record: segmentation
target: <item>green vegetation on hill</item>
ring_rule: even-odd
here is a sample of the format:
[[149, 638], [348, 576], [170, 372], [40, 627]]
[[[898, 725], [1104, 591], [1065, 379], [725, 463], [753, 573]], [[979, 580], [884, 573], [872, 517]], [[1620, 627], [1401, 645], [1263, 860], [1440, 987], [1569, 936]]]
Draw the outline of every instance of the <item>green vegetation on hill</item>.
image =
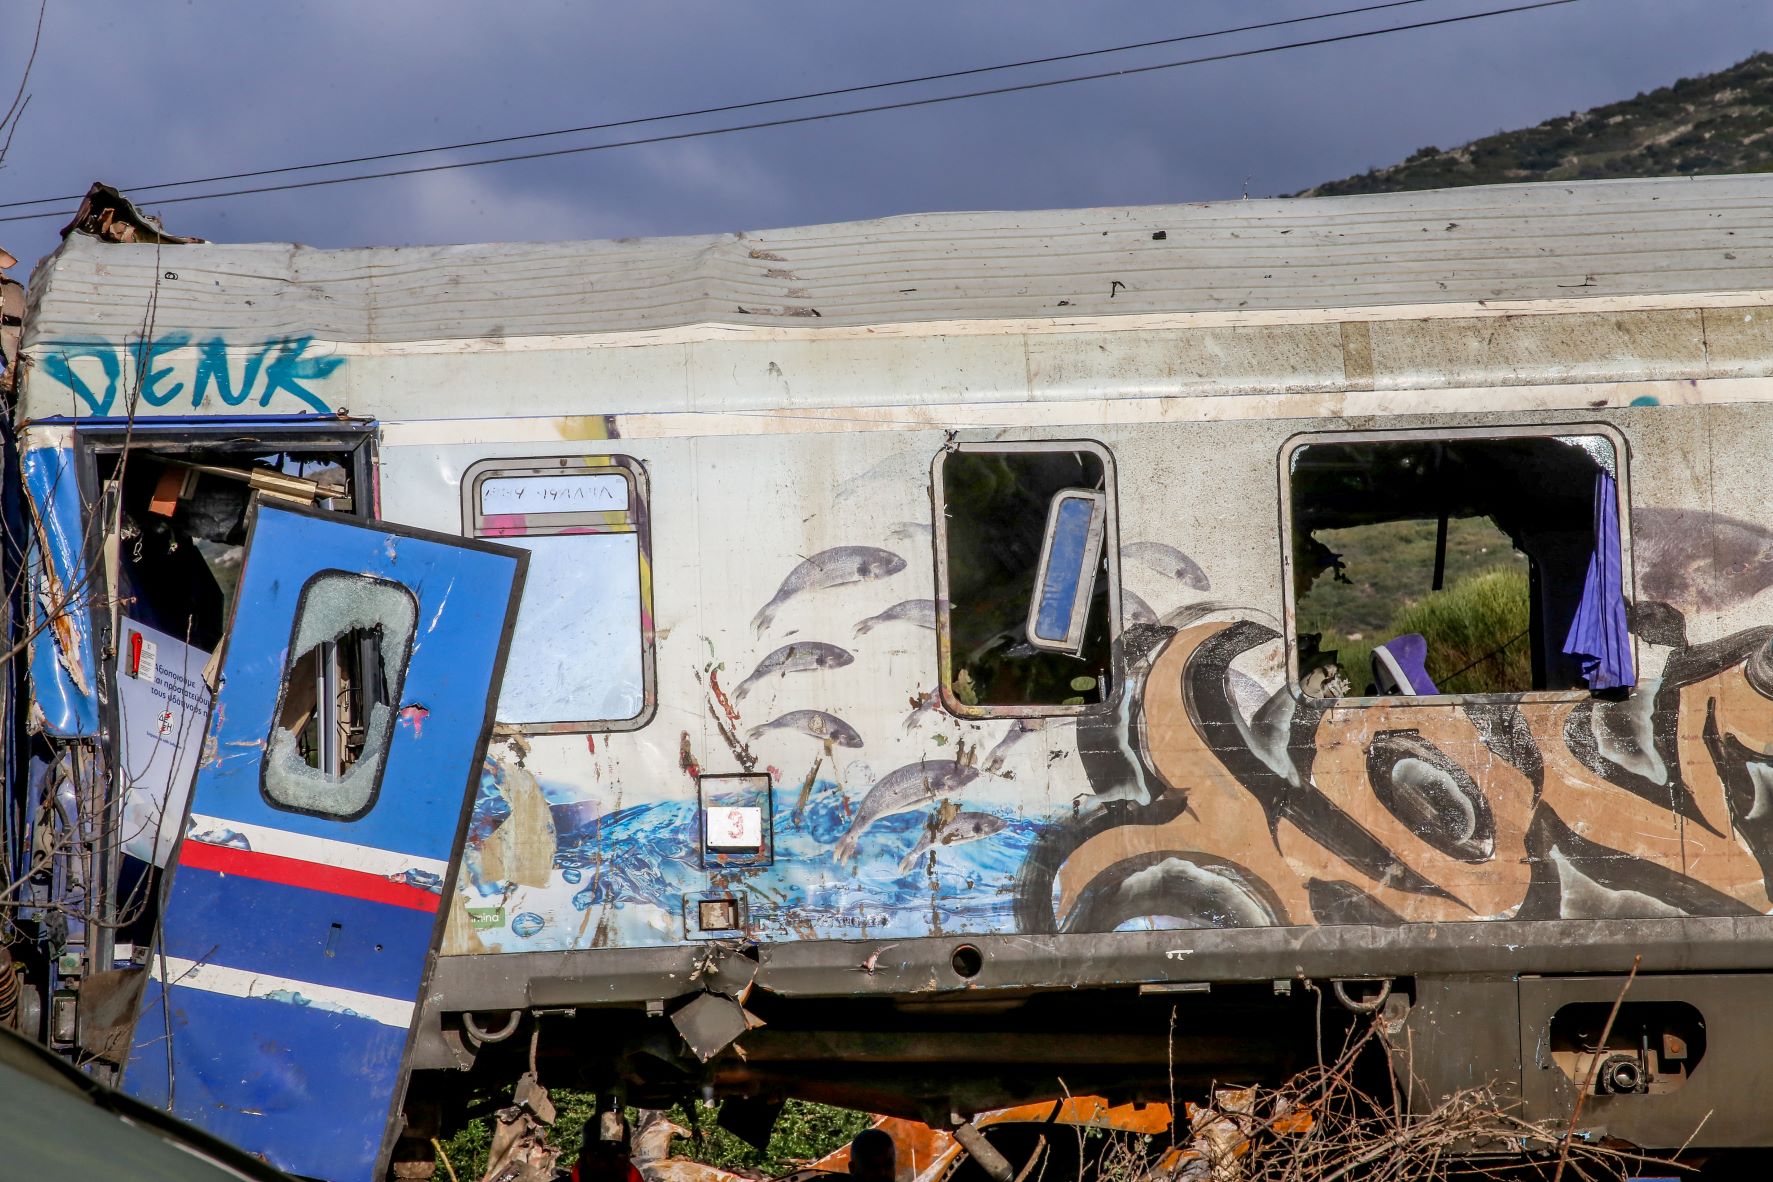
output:
[[1627, 100], [1551, 119], [1532, 128], [1498, 133], [1449, 150], [1425, 146], [1403, 162], [1314, 187], [1300, 196], [1364, 194], [1501, 183], [1755, 172], [1773, 169], [1773, 54], [1758, 53], [1723, 71], [1677, 82]]

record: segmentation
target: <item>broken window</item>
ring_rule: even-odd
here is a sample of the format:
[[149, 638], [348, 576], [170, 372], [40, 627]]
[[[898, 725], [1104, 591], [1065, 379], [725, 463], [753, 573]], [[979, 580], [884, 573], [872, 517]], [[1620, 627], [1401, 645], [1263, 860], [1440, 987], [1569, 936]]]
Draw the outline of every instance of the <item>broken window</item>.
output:
[[637, 460], [622, 455], [549, 459], [493, 460], [473, 465], [464, 476], [464, 514], [469, 534], [526, 549], [531, 556], [496, 714], [497, 721], [538, 732], [633, 729], [647, 722], [653, 698], [652, 607], [645, 470]]
[[[248, 502], [254, 494], [284, 497], [342, 514], [365, 516], [368, 506], [353, 494], [368, 483], [370, 430], [345, 424], [328, 430], [260, 423], [249, 432], [231, 426], [117, 429], [98, 427], [81, 429], [81, 480], [96, 571], [106, 589], [95, 617], [117, 715], [111, 754], [123, 811], [118, 843], [131, 859], [163, 865], [178, 830], [210, 700], [204, 676], [227, 627], [243, 560]], [[358, 655], [349, 652], [331, 666], [335, 685], [323, 700], [336, 699], [339, 677], [353, 678]], [[144, 908], [145, 929], [151, 930], [151, 908]]]
[[397, 583], [342, 571], [323, 571], [310, 579], [301, 593], [280, 692], [277, 717], [269, 738], [261, 791], [273, 807], [348, 821], [363, 815], [373, 805], [394, 724], [395, 707], [415, 631], [417, 606], [411, 592]]
[[939, 643], [942, 681], [951, 707], [970, 715], [1077, 713], [1109, 701], [1115, 690], [1110, 647], [1117, 626], [1111, 557], [1113, 528], [1112, 463], [1106, 450], [1094, 443], [1063, 441], [957, 445], [940, 454], [936, 462]]
[[94, 457], [101, 494], [96, 531], [104, 538], [106, 578], [124, 615], [208, 652], [217, 646], [226, 627], [244, 553], [246, 508], [253, 492], [279, 495], [337, 512], [356, 513], [352, 495], [354, 458], [347, 450], [324, 448], [278, 451], [208, 448], [189, 444], [163, 449], [137, 439], [127, 452], [104, 450]]
[[1598, 433], [1545, 434], [1513, 431], [1316, 437], [1292, 447], [1287, 462], [1292, 622], [1296, 671], [1302, 691], [1312, 696], [1432, 695], [1619, 688], [1633, 683], [1619, 528], [1619, 451], [1609, 436]]

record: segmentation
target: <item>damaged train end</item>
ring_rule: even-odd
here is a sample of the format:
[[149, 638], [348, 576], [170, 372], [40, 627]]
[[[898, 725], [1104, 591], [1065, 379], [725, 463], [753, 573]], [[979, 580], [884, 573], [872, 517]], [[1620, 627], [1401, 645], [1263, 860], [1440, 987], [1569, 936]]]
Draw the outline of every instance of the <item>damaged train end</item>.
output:
[[1761, 216], [1773, 179], [1745, 176], [1025, 214], [955, 214], [689, 239], [338, 250], [177, 240], [101, 189], [33, 281], [15, 375], [6, 474], [12, 627], [5, 850], [25, 1025], [160, 1104], [299, 1173], [338, 1179], [424, 1174], [421, 1146], [466, 1104], [524, 1078], [649, 1107], [718, 1098], [754, 1133], [792, 1096], [949, 1126], [965, 1115], [1070, 1096], [1173, 1111], [1231, 1085], [1280, 1086], [1360, 1031], [1414, 1115], [1479, 1088], [1529, 1123], [1664, 1151], [1773, 1149], [1754, 1087], [1773, 1048], [1755, 993], [1773, 985], [1773, 527], [1763, 458], [1773, 446], [1773, 234]]

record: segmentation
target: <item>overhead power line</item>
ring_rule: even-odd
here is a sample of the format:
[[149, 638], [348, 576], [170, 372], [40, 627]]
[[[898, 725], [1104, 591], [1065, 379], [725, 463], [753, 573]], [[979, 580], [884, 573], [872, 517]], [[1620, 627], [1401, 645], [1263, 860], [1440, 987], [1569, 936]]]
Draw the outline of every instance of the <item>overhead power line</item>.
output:
[[[1120, 45], [945, 72], [776, 97], [544, 131], [524, 133], [461, 142], [151, 184], [115, 186], [131, 193], [209, 183], [216, 183], [366, 163], [607, 130], [855, 94], [1171, 45], [1422, 4], [1428, 0], [1388, 0], [1358, 7]], [[81, 199], [83, 193], [0, 203], [0, 210]]]
[[[144, 199], [144, 204], [156, 206], [319, 187], [543, 159], [688, 140], [747, 131], [814, 123], [828, 120], [923, 107], [978, 98], [1033, 91], [1300, 49], [1366, 39], [1402, 32], [1460, 24], [1483, 19], [1575, 4], [1581, 0], [1539, 0], [1529, 3], [1442, 18], [1250, 49], [957, 93], [703, 129], [557, 149], [251, 187], [208, 193]], [[0, 224], [66, 215], [54, 211], [0, 216]]]

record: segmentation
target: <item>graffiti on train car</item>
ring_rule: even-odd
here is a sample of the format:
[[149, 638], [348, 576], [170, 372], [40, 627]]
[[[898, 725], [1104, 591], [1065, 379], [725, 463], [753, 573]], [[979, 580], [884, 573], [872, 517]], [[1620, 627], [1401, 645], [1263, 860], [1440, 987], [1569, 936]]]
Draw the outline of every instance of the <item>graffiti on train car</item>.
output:
[[[1716, 515], [1644, 507], [1635, 512], [1639, 585], [1667, 597], [1634, 605], [1631, 623], [1641, 643], [1666, 651], [1661, 674], [1619, 700], [1579, 693], [1353, 702], [1303, 695], [1286, 680], [1282, 633], [1261, 610], [1207, 598], [1210, 574], [1174, 546], [1132, 541], [1119, 550], [1152, 602], [1122, 586], [1123, 629], [1115, 642], [1126, 682], [1113, 710], [1076, 717], [953, 720], [933, 688], [909, 694], [899, 723], [858, 725], [831, 686], [862, 692], [874, 641], [927, 646], [942, 605], [889, 582], [906, 563], [884, 546], [834, 546], [793, 564], [741, 634], [750, 654], [730, 667], [711, 659], [698, 671], [716, 752], [701, 751], [688, 730], [672, 748], [682, 781], [625, 798], [621, 760], [599, 764], [594, 785], [544, 759], [532, 769], [520, 739], [495, 745], [486, 762], [448, 951], [508, 951], [631, 945], [684, 939], [683, 901], [712, 890], [748, 893], [747, 933], [761, 939], [1530, 919], [1754, 915], [1768, 911], [1773, 842], [1773, 640], [1773, 627], [1690, 645], [1684, 617], [1746, 602], [1760, 592], [1766, 530]], [[770, 774], [771, 864], [710, 863], [702, 847], [696, 778], [729, 753], [741, 769]], [[849, 587], [871, 604], [821, 637], [771, 625], [785, 604]], [[1723, 549], [1699, 556], [1682, 539], [1723, 537]], [[915, 536], [904, 522], [886, 532], [889, 545]], [[1028, 792], [1030, 775], [1050, 767], [1043, 786]]]
[[[224, 407], [241, 407], [251, 400], [256, 408], [298, 409], [327, 415], [335, 409], [311, 387], [329, 380], [345, 363], [346, 358], [313, 353], [313, 336], [276, 338], [248, 346], [231, 345], [220, 335], [197, 341], [187, 332], [169, 332], [145, 341], [126, 343], [101, 339], [46, 342], [36, 348], [43, 374], [73, 393], [93, 416], [106, 416], [127, 411], [120, 404], [139, 374], [139, 399], [147, 407], [164, 409], [185, 398], [184, 405], [193, 411], [212, 404], [210, 393]], [[182, 362], [171, 355], [189, 352]]]
[[[1231, 661], [1279, 636], [1264, 624], [1219, 620], [1182, 625], [1149, 659], [1141, 705], [1142, 748], [1162, 788], [1149, 802], [1107, 806], [1099, 815], [1045, 832], [1024, 874], [1020, 916], [1030, 930], [1105, 931], [1133, 923], [1178, 927], [1522, 919], [1756, 915], [1769, 910], [1767, 868], [1773, 864], [1773, 801], [1766, 750], [1773, 741], [1773, 628], [1757, 628], [1671, 654], [1663, 677], [1628, 700], [1471, 701], [1454, 704], [1340, 705], [1281, 693], [1247, 719], [1233, 699]], [[1105, 747], [1116, 736], [1084, 733], [1079, 742]]]

